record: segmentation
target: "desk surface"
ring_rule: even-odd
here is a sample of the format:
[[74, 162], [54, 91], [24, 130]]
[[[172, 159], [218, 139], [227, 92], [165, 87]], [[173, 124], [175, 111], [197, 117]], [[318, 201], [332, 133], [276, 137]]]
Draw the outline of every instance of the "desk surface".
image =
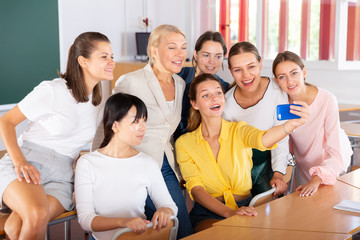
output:
[[316, 194], [310, 197], [300, 197], [298, 191], [260, 206], [256, 208], [258, 214], [256, 217], [234, 216], [214, 224], [214, 226], [231, 226], [261, 228], [301, 231], [309, 231], [346, 234], [353, 234], [360, 230], [360, 213], [355, 213], [338, 210], [333, 209], [333, 206], [345, 199], [360, 201], [360, 190], [356, 188], [339, 181], [333, 186], [321, 186]]
[[358, 169], [351, 172], [341, 176], [337, 179], [340, 181], [356, 188], [360, 189], [360, 169]]
[[351, 235], [345, 234], [314, 232], [297, 231], [281, 230], [270, 229], [256, 228], [234, 227], [224, 226], [215, 226], [213, 227], [192, 235], [182, 239], [185, 240], [197, 240], [220, 239], [233, 239], [260, 240], [258, 239], [265, 240], [290, 240], [288, 239], [295, 240], [311, 239], [324, 240], [330, 240], [351, 239]]
[[340, 112], [345, 111], [349, 111], [360, 110], [360, 105], [350, 104], [338, 104], [338, 107]]
[[354, 123], [344, 122], [340, 122], [340, 125], [343, 130], [344, 128], [345, 133], [349, 136], [358, 137], [360, 137], [360, 123]]

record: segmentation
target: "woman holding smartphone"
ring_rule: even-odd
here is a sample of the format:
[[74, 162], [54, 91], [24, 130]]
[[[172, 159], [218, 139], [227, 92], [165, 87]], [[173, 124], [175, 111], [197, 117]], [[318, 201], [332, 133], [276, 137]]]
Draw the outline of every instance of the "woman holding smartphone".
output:
[[218, 79], [210, 74], [201, 74], [192, 81], [189, 94], [192, 106], [190, 114], [188, 128], [189, 132], [181, 136], [176, 142], [176, 150], [177, 160], [188, 191], [195, 204], [190, 214], [191, 220], [194, 227], [203, 220], [210, 219], [223, 219], [235, 215], [257, 216], [255, 208], [247, 207], [252, 197], [250, 191], [252, 187], [251, 173], [252, 163], [251, 156], [253, 147], [262, 151], [275, 148], [277, 142], [286, 137], [289, 132], [306, 122], [308, 112], [306, 107], [291, 106], [291, 112], [302, 118], [289, 120], [281, 126], [276, 126], [268, 130], [260, 130], [242, 121], [238, 122], [229, 122], [222, 118], [225, 100], [223, 90]]
[[[277, 120], [276, 111], [277, 104], [284, 104], [288, 103], [286, 94], [284, 94], [273, 80], [265, 76], [261, 76], [262, 63], [262, 59], [256, 47], [251, 42], [239, 42], [232, 46], [229, 52], [228, 61], [228, 66], [234, 79], [234, 83], [225, 96], [226, 101], [223, 116], [226, 120], [239, 122], [244, 121], [260, 129], [266, 130], [283, 123]], [[275, 197], [283, 193], [287, 190], [287, 185], [283, 180], [286, 170], [289, 154], [288, 137], [286, 137], [278, 143], [278, 148], [270, 151], [259, 151], [253, 148], [253, 154], [252, 158], [253, 162], [252, 177], [253, 185], [252, 194], [255, 195], [268, 190], [272, 187], [276, 186]]]
[[307, 71], [300, 57], [291, 51], [286, 51], [278, 54], [273, 63], [272, 70], [276, 81], [283, 91], [288, 94], [289, 102], [300, 101], [306, 102], [309, 107], [310, 114], [309, 121], [290, 135], [290, 148], [295, 156], [297, 165], [295, 176], [297, 188], [301, 196], [311, 196], [316, 192], [320, 184], [334, 185], [339, 174], [346, 172], [352, 153], [350, 143], [345, 133], [340, 127], [338, 107], [335, 96], [323, 89], [305, 82]]
[[[186, 60], [186, 49], [187, 45], [185, 36], [176, 26], [170, 25], [160, 25], [151, 32], [148, 43], [148, 49], [149, 63], [142, 69], [121, 76], [116, 82], [113, 93], [121, 92], [137, 96], [145, 103], [148, 110], [147, 131], [141, 144], [133, 148], [148, 154], [157, 161], [158, 165], [162, 172], [165, 182], [172, 197], [178, 208], [179, 229], [177, 237], [182, 238], [191, 234], [192, 229], [185, 202], [179, 183], [181, 176], [175, 158], [173, 148], [173, 134], [179, 124], [181, 116], [181, 106], [185, 84], [184, 82], [176, 73], [180, 72]], [[148, 198], [145, 208], [145, 213], [150, 220], [156, 209], [150, 198]], [[96, 138], [103, 139], [102, 134], [98, 129]]]

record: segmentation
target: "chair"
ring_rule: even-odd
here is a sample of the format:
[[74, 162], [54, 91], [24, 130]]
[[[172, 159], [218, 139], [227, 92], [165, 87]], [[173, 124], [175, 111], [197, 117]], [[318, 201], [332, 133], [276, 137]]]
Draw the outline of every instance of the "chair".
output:
[[74, 211], [65, 212], [56, 218], [52, 220], [48, 223], [47, 229], [47, 233], [46, 240], [50, 240], [50, 231], [49, 227], [56, 224], [60, 223], [64, 223], [64, 240], [70, 240], [71, 238], [71, 220], [76, 219], [77, 217], [77, 215], [76, 210], [72, 210]]
[[290, 154], [289, 153], [289, 157], [287, 163], [286, 173], [283, 180], [284, 180], [285, 183], [288, 183], [288, 191], [286, 194], [286, 195], [291, 193], [294, 187], [294, 175], [296, 166], [295, 157], [294, 155]]
[[147, 224], [147, 229], [144, 233], [140, 234], [138, 234], [134, 232], [129, 228], [124, 228], [117, 231], [113, 236], [112, 240], [120, 240], [124, 239], [129, 240], [139, 240], [143, 239], [150, 240], [175, 240], [177, 236], [178, 226], [178, 221], [177, 217], [173, 216], [171, 218], [171, 224], [169, 224], [167, 228], [162, 229], [159, 231], [152, 228], [153, 224], [151, 223]]
[[4, 226], [7, 219], [9, 215], [10, 214], [5, 213], [1, 213], [0, 211], [0, 239], [5, 239], [5, 235]]
[[[62, 214], [48, 223], [47, 230], [47, 234], [46, 239], [49, 240], [50, 240], [49, 232], [49, 228], [52, 224], [53, 225], [60, 223], [64, 223], [64, 229], [65, 233], [64, 240], [70, 240], [71, 238], [70, 225], [70, 221], [77, 218], [76, 211], [74, 210], [75, 211], [66, 212]], [[5, 236], [4, 226], [6, 221], [9, 216], [9, 213], [1, 213], [0, 211], [0, 239], [5, 239], [6, 234]]]
[[250, 203], [249, 202], [249, 206], [254, 207], [264, 204], [272, 200], [273, 200], [272, 193], [274, 193], [276, 189], [276, 187], [273, 187], [273, 188], [265, 192], [258, 194], [254, 197], [252, 199]]

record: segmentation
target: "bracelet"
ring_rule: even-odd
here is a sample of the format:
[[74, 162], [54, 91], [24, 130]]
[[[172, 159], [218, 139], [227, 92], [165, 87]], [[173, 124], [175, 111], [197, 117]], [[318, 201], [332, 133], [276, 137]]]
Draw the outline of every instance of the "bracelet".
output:
[[287, 124], [285, 123], [281, 126], [283, 126], [283, 131], [284, 131], [286, 135], [290, 135], [291, 133], [295, 132], [295, 129], [291, 132], [290, 133], [286, 131], [285, 125]]

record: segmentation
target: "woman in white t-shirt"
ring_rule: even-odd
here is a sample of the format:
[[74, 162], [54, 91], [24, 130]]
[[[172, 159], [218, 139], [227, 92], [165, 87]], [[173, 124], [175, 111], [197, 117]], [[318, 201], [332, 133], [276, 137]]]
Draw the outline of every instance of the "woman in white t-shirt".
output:
[[75, 184], [76, 206], [80, 225], [86, 230], [94, 232], [92, 238], [104, 240], [111, 239], [117, 229], [127, 227], [131, 228], [135, 232], [140, 233], [145, 232], [147, 223], [144, 209], [147, 195], [151, 197], [157, 209], [151, 220], [155, 228], [157, 220], [159, 230], [169, 224], [171, 215], [177, 215], [177, 208], [168, 191], [157, 163], [151, 156], [136, 150], [131, 146], [138, 146], [142, 141], [146, 132], [147, 110], [144, 102], [137, 97], [129, 94], [118, 93], [111, 96], [106, 103], [103, 120], [104, 130], [104, 139], [99, 149], [83, 156], [78, 160], [75, 177]]
[[[43, 81], [16, 106], [0, 118], [0, 134], [8, 153], [0, 160], [0, 194], [2, 201], [0, 205], [1, 209], [10, 208], [12, 212], [5, 223], [5, 232], [12, 239], [44, 239], [48, 221], [56, 217], [65, 211], [73, 209], [72, 195], [73, 189], [73, 162], [78, 156], [82, 147], [93, 139], [98, 123], [98, 116], [102, 107], [101, 80], [112, 80], [114, 66], [112, 48], [109, 40], [105, 35], [95, 32], [87, 32], [79, 35], [70, 48], [66, 72], [58, 78], [51, 81]], [[18, 140], [16, 138], [15, 127], [26, 119], [30, 120], [28, 127]]]
[[[229, 121], [245, 121], [249, 124], [263, 130], [267, 130], [282, 123], [276, 119], [276, 105], [287, 103], [287, 96], [280, 89], [274, 81], [265, 76], [261, 76], [262, 63], [262, 59], [257, 49], [252, 43], [244, 41], [245, 42], [239, 42], [232, 46], [229, 52], [228, 61], [228, 66], [234, 79], [234, 83], [225, 96], [226, 102], [223, 115], [223, 118]], [[253, 162], [252, 177], [253, 186], [251, 191], [253, 195], [258, 194], [276, 186], [275, 196], [279, 195], [287, 190], [287, 186], [283, 179], [284, 174], [286, 173], [287, 161], [289, 156], [288, 137], [280, 141], [277, 148], [273, 150], [261, 151], [254, 149], [252, 158]]]

